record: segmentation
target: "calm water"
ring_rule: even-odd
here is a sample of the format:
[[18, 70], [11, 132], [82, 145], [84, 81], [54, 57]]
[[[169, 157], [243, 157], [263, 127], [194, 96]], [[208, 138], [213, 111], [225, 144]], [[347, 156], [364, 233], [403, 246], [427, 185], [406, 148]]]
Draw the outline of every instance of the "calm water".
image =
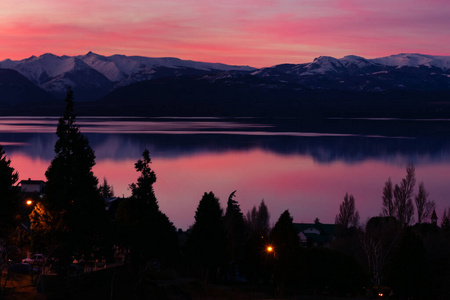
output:
[[[333, 222], [345, 193], [353, 194], [363, 222], [381, 211], [381, 196], [384, 183], [389, 177], [397, 184], [404, 175], [407, 162], [413, 162], [416, 167], [417, 183], [423, 181], [433, 200], [437, 202], [437, 212], [440, 217], [444, 208], [450, 207], [450, 138], [445, 134], [434, 135], [433, 131], [423, 134], [402, 133], [398, 128], [422, 128], [425, 121], [387, 126], [374, 131], [369, 123], [364, 133], [359, 130], [362, 120], [350, 120], [343, 126], [331, 130], [332, 126], [320, 126], [313, 130], [307, 126], [291, 126], [301, 124], [300, 120], [281, 120], [282, 126], [273, 120], [267, 121], [254, 119], [182, 118], [88, 118], [78, 117], [78, 123], [82, 132], [87, 136], [96, 155], [95, 174], [101, 181], [105, 176], [117, 196], [130, 196], [128, 185], [136, 181], [139, 174], [134, 171], [134, 164], [140, 157], [145, 148], [149, 149], [153, 161], [152, 166], [158, 178], [154, 188], [160, 207], [177, 227], [185, 229], [193, 223], [196, 207], [204, 192], [212, 191], [220, 198], [223, 208], [230, 193], [237, 189], [236, 197], [244, 213], [264, 199], [271, 213], [271, 223], [275, 223], [281, 213], [288, 208], [295, 222], [311, 222], [317, 217], [323, 222]], [[57, 117], [0, 117], [0, 141], [22, 179], [46, 179], [44, 174], [54, 155], [53, 149], [56, 139]], [[449, 127], [450, 121], [440, 119], [438, 128]], [[393, 136], [382, 134], [388, 127]], [[377, 124], [388, 122], [393, 120], [376, 120]]]

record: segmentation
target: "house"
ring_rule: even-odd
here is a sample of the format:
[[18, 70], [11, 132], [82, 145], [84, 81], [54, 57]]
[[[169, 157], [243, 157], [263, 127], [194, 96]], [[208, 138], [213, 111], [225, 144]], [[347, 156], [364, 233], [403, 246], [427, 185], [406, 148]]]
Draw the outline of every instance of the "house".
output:
[[307, 247], [329, 247], [330, 242], [335, 239], [336, 233], [336, 224], [322, 224], [317, 220], [313, 223], [295, 223], [293, 224], [297, 231], [299, 236], [301, 245]]
[[27, 180], [23, 180], [19, 182], [20, 187], [22, 192], [25, 193], [32, 193], [41, 194], [45, 185], [45, 182], [41, 180], [31, 180], [30, 178]]

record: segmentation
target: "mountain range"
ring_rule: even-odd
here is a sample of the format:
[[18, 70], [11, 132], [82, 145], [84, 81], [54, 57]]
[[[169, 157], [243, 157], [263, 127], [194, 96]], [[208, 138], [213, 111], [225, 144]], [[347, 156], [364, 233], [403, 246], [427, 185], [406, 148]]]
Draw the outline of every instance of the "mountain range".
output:
[[[413, 98], [422, 103], [426, 97], [427, 108], [433, 102], [433, 110], [447, 109], [448, 96], [450, 92], [450, 56], [438, 56], [419, 54], [399, 54], [381, 58], [369, 59], [357, 56], [348, 56], [338, 59], [332, 57], [322, 56], [309, 63], [297, 64], [283, 64], [262, 68], [190, 61], [176, 58], [156, 58], [118, 55], [104, 56], [90, 52], [85, 55], [73, 56], [60, 56], [45, 54], [21, 60], [0, 60], [0, 109], [7, 107], [38, 107], [45, 110], [52, 107], [64, 97], [69, 86], [75, 91], [75, 101], [82, 103], [80, 109], [87, 111], [109, 113], [138, 112], [150, 115], [173, 114], [221, 114], [228, 115], [275, 112], [282, 114], [303, 108], [326, 106], [328, 110], [355, 104], [364, 105], [366, 110], [375, 108], [382, 110], [383, 105]], [[444, 107], [434, 107], [436, 103], [443, 103]]]

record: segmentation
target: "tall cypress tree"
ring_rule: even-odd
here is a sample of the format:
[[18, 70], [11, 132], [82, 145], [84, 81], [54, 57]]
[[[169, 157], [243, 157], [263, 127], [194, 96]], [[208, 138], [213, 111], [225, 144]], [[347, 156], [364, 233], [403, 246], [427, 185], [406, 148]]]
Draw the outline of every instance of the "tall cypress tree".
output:
[[227, 240], [227, 247], [231, 270], [229, 270], [230, 274], [234, 277], [236, 271], [238, 271], [243, 262], [245, 253], [245, 247], [246, 229], [244, 217], [239, 205], [237, 201], [234, 199], [236, 191], [235, 191], [230, 194], [228, 199], [226, 211], [224, 218], [224, 222]]
[[[64, 255], [83, 254], [90, 254], [98, 245], [103, 234], [100, 230], [105, 229], [106, 221], [105, 205], [97, 187], [98, 179], [94, 176], [92, 168], [95, 164], [95, 157], [94, 152], [90, 146], [87, 138], [82, 135], [76, 122], [76, 116], [74, 112], [73, 92], [69, 90], [65, 99], [66, 105], [64, 114], [59, 120], [56, 133], [58, 138], [54, 148], [56, 154], [45, 174], [47, 179], [44, 196], [41, 207], [52, 219], [51, 226], [46, 227], [46, 231], [51, 231], [42, 233], [53, 238], [51, 242], [55, 246], [70, 250], [66, 251]], [[39, 217], [34, 217], [35, 221], [39, 222]]]

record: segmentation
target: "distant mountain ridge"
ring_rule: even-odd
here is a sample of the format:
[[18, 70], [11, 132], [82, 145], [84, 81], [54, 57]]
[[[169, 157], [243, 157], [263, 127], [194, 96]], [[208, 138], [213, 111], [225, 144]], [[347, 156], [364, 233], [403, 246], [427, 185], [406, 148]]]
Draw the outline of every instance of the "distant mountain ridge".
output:
[[[450, 56], [440, 56], [406, 53], [371, 59], [350, 55], [339, 59], [327, 56], [321, 56], [308, 63], [298, 64], [282, 64], [258, 69], [247, 66], [239, 66], [183, 60], [176, 58], [156, 58], [120, 55], [104, 56], [90, 52], [84, 55], [72, 56], [59, 56], [49, 53], [20, 60], [0, 60], [0, 69], [15, 71], [21, 74], [20, 81], [17, 76], [10, 77], [7, 84], [4, 76], [0, 78], [0, 86], [7, 90], [11, 87], [12, 77], [17, 78], [16, 87], [24, 83], [24, 78], [36, 88], [51, 98], [63, 99], [69, 85], [74, 89], [76, 101], [85, 102], [115, 103], [118, 108], [121, 102], [135, 102], [137, 110], [140, 105], [155, 105], [160, 108], [164, 105], [171, 108], [171, 103], [176, 103], [185, 109], [191, 101], [197, 103], [200, 111], [202, 106], [210, 106], [209, 112], [218, 107], [223, 109], [225, 104], [213, 103], [217, 101], [227, 101], [224, 96], [233, 97], [236, 105], [247, 106], [251, 101], [254, 108], [264, 102], [266, 107], [273, 105], [283, 105], [285, 99], [292, 101], [300, 101], [305, 98], [312, 103], [316, 98], [320, 100], [333, 94], [333, 99], [345, 97], [343, 92], [353, 93], [351, 97], [364, 98], [368, 93], [429, 92], [440, 97], [440, 91], [450, 91]], [[29, 94], [23, 94], [17, 103], [33, 102]]]
[[247, 66], [233, 66], [217, 63], [207, 63], [184, 60], [176, 58], [153, 58], [137, 56], [111, 55], [107, 57], [90, 52], [85, 55], [73, 56], [58, 56], [48, 53], [38, 57], [32, 56], [26, 59], [14, 61], [9, 59], [0, 62], [0, 68], [16, 70], [36, 85], [58, 97], [64, 96], [68, 86], [79, 92], [77, 99], [95, 100], [110, 91], [116, 86], [124, 86], [136, 82], [163, 77], [194, 74], [202, 74], [214, 71], [250, 71], [255, 69]]
[[[233, 66], [216, 63], [209, 63], [192, 61], [175, 58], [156, 58], [118, 55], [104, 56], [90, 52], [85, 55], [73, 56], [58, 56], [47, 53], [38, 57], [34, 56], [26, 59], [14, 61], [8, 59], [0, 62], [0, 68], [12, 69], [17, 71], [39, 87], [57, 97], [63, 97], [68, 86], [82, 94], [77, 98], [87, 100], [96, 100], [116, 88], [147, 80], [175, 76], [185, 76], [204, 75], [220, 72], [248, 72], [257, 77], [271, 77], [274, 82], [283, 81], [300, 84], [307, 88], [343, 88], [347, 90], [369, 90], [373, 91], [400, 88], [406, 84], [402, 81], [398, 82], [389, 77], [402, 69], [410, 74], [415, 74], [419, 77], [428, 76], [426, 82], [439, 81], [436, 85], [426, 86], [415, 81], [411, 84], [417, 89], [429, 89], [450, 88], [450, 56], [437, 56], [418, 54], [399, 54], [381, 58], [369, 59], [351, 55], [338, 59], [331, 57], [323, 56], [316, 58], [313, 62], [301, 64], [283, 64], [265, 68], [257, 69], [247, 66]], [[341, 80], [356, 77], [346, 83]], [[367, 81], [376, 83], [360, 83], [361, 79]], [[385, 85], [388, 80], [391, 86]], [[331, 80], [334, 84], [326, 83]]]
[[346, 56], [340, 59], [324, 56], [317, 58], [312, 63], [298, 64], [284, 64], [258, 70], [252, 74], [260, 77], [277, 78], [282, 81], [299, 84], [305, 88], [318, 89], [347, 90], [355, 91], [376, 92], [392, 90], [450, 90], [450, 56], [437, 56], [418, 54], [399, 54], [381, 58], [367, 59], [357, 56]]

